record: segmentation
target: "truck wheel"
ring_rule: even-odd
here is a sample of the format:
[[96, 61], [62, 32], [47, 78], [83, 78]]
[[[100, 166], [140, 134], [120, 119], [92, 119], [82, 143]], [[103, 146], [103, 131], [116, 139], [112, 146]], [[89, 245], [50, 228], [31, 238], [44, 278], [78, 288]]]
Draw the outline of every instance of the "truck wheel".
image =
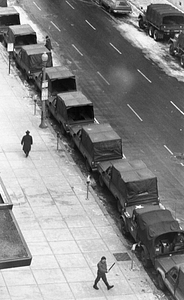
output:
[[181, 55], [180, 60], [180, 64], [183, 69], [184, 67], [184, 55]]
[[120, 228], [123, 235], [126, 236], [128, 235], [128, 232], [126, 228], [126, 224], [124, 219], [122, 217], [120, 220]]
[[159, 289], [161, 289], [163, 292], [165, 290], [165, 286], [164, 282], [160, 273], [159, 272], [157, 278]]
[[144, 23], [142, 18], [140, 18], [138, 24], [139, 24], [139, 28], [143, 30], [144, 28]]
[[116, 199], [117, 203], [117, 209], [120, 214], [122, 213], [122, 206], [119, 199], [118, 198]]
[[141, 259], [142, 263], [145, 268], [149, 268], [151, 265], [151, 261], [147, 258], [147, 254], [144, 248], [142, 248], [141, 253]]
[[89, 172], [93, 171], [91, 169], [91, 167], [86, 157], [85, 162], [86, 170]]
[[103, 178], [102, 180], [102, 175], [100, 173], [99, 178], [99, 182], [101, 187], [105, 186], [104, 185]]
[[170, 55], [173, 56], [175, 55], [174, 49], [174, 45], [172, 44], [170, 44], [169, 51]]
[[154, 28], [151, 26], [149, 26], [148, 31], [149, 36], [152, 37], [153, 37]]
[[159, 40], [158, 34], [158, 30], [154, 30], [153, 35], [154, 40], [157, 41]]

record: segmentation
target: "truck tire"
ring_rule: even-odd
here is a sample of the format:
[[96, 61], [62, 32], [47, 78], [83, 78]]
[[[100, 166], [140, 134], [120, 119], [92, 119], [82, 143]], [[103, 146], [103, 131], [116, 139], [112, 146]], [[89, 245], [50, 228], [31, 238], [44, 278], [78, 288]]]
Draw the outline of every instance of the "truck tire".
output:
[[160, 273], [158, 272], [157, 280], [159, 289], [163, 291], [165, 290], [165, 286], [164, 282]]
[[140, 18], [138, 24], [139, 24], [139, 28], [143, 30], [145, 27], [144, 28], [144, 23], [142, 18]]
[[159, 36], [158, 31], [156, 28], [153, 33], [153, 37], [155, 41], [158, 41], [159, 40]]
[[116, 202], [118, 212], [121, 214], [122, 212], [122, 206], [119, 199], [117, 198], [116, 197], [117, 204]]
[[101, 187], [104, 187], [104, 184], [101, 173], [99, 176], [99, 183]]
[[174, 46], [175, 45], [171, 44], [170, 43], [169, 52], [171, 56], [175, 56], [174, 47]]
[[89, 172], [93, 171], [92, 170], [90, 165], [86, 157], [85, 162], [86, 170]]
[[128, 236], [129, 232], [127, 231], [126, 222], [124, 218], [121, 218], [120, 221], [120, 228], [121, 232], [124, 236]]
[[145, 248], [142, 248], [141, 251], [141, 260], [144, 267], [147, 268], [151, 267], [151, 262], [149, 258], [148, 260], [148, 256], [147, 251]]
[[181, 55], [180, 60], [180, 64], [183, 69], [184, 67], [184, 55]]
[[149, 26], [148, 31], [149, 36], [152, 37], [153, 37], [154, 29], [152, 26]]

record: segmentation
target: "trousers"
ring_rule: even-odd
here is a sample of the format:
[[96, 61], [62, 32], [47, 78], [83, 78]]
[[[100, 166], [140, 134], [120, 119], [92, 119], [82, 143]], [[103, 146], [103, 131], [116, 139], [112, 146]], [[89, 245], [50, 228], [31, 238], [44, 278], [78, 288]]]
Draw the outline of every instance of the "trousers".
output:
[[97, 276], [94, 283], [95, 287], [100, 280], [101, 279], [102, 279], [106, 286], [109, 287], [109, 285], [107, 281], [106, 274], [104, 273], [97, 272]]

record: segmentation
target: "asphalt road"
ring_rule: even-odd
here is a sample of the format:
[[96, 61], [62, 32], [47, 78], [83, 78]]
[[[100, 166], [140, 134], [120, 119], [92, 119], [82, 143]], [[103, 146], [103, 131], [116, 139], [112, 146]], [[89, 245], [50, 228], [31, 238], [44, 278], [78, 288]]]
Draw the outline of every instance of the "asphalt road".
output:
[[[140, 49], [131, 46], [127, 40], [122, 37], [116, 27], [116, 21], [91, 1], [53, 0], [51, 6], [49, 0], [37, 0], [32, 3], [28, 0], [19, 0], [23, 7], [28, 13], [31, 19], [50, 35], [53, 41], [54, 50], [61, 57], [61, 61], [77, 75], [79, 88], [94, 104], [96, 117], [99, 122], [108, 121], [123, 139], [125, 156], [129, 159], [142, 159], [158, 178], [160, 198], [165, 205], [176, 212], [176, 217], [180, 218], [184, 224], [183, 210], [184, 206], [184, 196], [183, 187], [184, 177], [183, 173], [184, 167], [184, 160], [180, 153], [184, 153], [183, 134], [184, 127], [183, 116], [184, 107], [183, 100], [183, 84], [168, 76], [158, 68], [154, 62], [146, 59]], [[178, 153], [177, 158], [173, 155]]]

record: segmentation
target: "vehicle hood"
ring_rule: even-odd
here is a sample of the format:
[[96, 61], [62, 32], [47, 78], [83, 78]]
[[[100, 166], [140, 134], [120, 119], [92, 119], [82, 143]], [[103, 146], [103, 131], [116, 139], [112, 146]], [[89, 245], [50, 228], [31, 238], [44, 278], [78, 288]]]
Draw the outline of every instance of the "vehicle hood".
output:
[[177, 265], [180, 265], [184, 263], [184, 253], [179, 253], [181, 254], [175, 254], [163, 257], [164, 256], [160, 257], [159, 257], [155, 259], [155, 265], [156, 269], [161, 268], [166, 272], [167, 272], [173, 267]]

